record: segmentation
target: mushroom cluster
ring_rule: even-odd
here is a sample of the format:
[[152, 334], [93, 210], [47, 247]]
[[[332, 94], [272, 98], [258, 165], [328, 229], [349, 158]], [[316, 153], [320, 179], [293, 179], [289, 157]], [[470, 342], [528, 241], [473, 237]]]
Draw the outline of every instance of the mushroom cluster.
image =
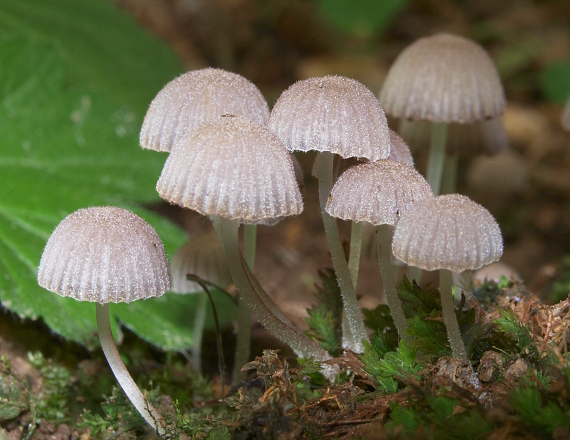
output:
[[[424, 270], [439, 270], [442, 309], [454, 358], [468, 359], [457, 321], [451, 289], [451, 273], [480, 267], [500, 259], [503, 247], [499, 225], [488, 211], [466, 197], [455, 194], [439, 196], [448, 124], [475, 124], [485, 134], [473, 137], [501, 148], [499, 117], [505, 106], [502, 88], [492, 61], [479, 46], [461, 37], [443, 34], [419, 40], [400, 55], [390, 72], [378, 98], [360, 82], [337, 75], [298, 81], [282, 93], [271, 112], [258, 87], [239, 75], [212, 68], [188, 72], [166, 85], [151, 103], [140, 132], [140, 147], [169, 153], [155, 189], [164, 200], [209, 217], [216, 233], [192, 239], [173, 256], [174, 285], [171, 281], [166, 255], [156, 232], [140, 218], [121, 208], [107, 207], [82, 209], [63, 220], [48, 241], [39, 267], [38, 282], [47, 289], [76, 299], [95, 302], [102, 347], [116, 376], [134, 405], [159, 435], [164, 433], [164, 421], [132, 381], [119, 357], [109, 327], [108, 303], [160, 296], [169, 289], [182, 294], [199, 290], [186, 276], [191, 273], [223, 288], [233, 280], [239, 295], [237, 317], [239, 327], [233, 381], [241, 379], [241, 367], [249, 360], [250, 312], [269, 331], [303, 357], [323, 361], [332, 358], [319, 344], [292, 325], [254, 276], [256, 224], [272, 224], [304, 210], [298, 181], [302, 174], [292, 152], [318, 151], [314, 170], [319, 183], [319, 198], [326, 238], [342, 297], [342, 347], [362, 354], [368, 337], [356, 295], [363, 224], [376, 228], [376, 247], [385, 296], [400, 339], [408, 338], [406, 317], [398, 295], [391, 265], [393, 257]], [[389, 128], [384, 110], [394, 117], [431, 124], [431, 145], [426, 180], [414, 167], [413, 158], [405, 141]], [[201, 298], [195, 319], [194, 369], [199, 372], [201, 337], [207, 301]], [[336, 219], [352, 221], [350, 253], [347, 262]], [[241, 224], [245, 228], [242, 254], [238, 232]], [[333, 366], [324, 371], [333, 374]]]

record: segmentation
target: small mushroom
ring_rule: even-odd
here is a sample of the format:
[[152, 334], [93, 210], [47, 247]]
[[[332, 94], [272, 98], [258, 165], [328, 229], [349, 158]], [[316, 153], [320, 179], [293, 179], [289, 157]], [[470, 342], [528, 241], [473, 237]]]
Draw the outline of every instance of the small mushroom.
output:
[[327, 212], [334, 217], [355, 222], [367, 222], [377, 226], [377, 243], [379, 267], [382, 276], [384, 292], [399, 335], [403, 337], [407, 324], [397, 292], [391, 266], [390, 233], [389, 228], [395, 226], [402, 215], [416, 203], [427, 198], [433, 198], [430, 186], [424, 178], [410, 165], [390, 160], [380, 160], [352, 167], [340, 176], [332, 190], [326, 206]]
[[255, 221], [299, 214], [304, 207], [296, 180], [291, 156], [279, 138], [267, 128], [248, 120], [235, 116], [224, 116], [200, 126], [175, 146], [165, 164], [157, 185], [157, 191], [162, 198], [170, 202], [213, 217], [214, 224], [221, 233], [229, 269], [240, 296], [260, 323], [276, 337], [289, 345], [298, 355], [319, 360], [329, 359], [330, 355], [302, 333], [293, 327], [257, 282], [241, 255], [238, 242], [238, 228], [241, 220]]
[[368, 338], [343, 250], [336, 221], [326, 213], [325, 207], [333, 182], [333, 154], [337, 154], [343, 158], [355, 157], [373, 161], [388, 157], [390, 150], [390, 137], [384, 112], [377, 98], [363, 85], [356, 80], [339, 76], [327, 76], [299, 81], [284, 91], [276, 103], [271, 113], [269, 126], [279, 137], [290, 151], [304, 151], [315, 150], [321, 153], [318, 176], [319, 182], [319, 197], [327, 241], [333, 265], [341, 291], [343, 303], [343, 318], [342, 322], [343, 346], [359, 353], [365, 350], [362, 341]]
[[110, 206], [81, 209], [69, 215], [59, 224], [50, 237], [43, 252], [38, 271], [38, 281], [39, 285], [62, 296], [96, 303], [97, 326], [102, 349], [115, 376], [127, 396], [142, 416], [160, 435], [164, 434], [163, 419], [146, 399], [129, 374], [116, 347], [110, 328], [109, 302], [127, 302], [161, 296], [171, 288], [171, 278], [166, 255], [162, 242], [154, 229], [141, 218], [125, 209]]
[[[505, 105], [504, 91], [497, 71], [492, 60], [481, 46], [463, 37], [447, 34], [437, 34], [432, 36], [419, 39], [402, 52], [391, 67], [380, 93], [380, 100], [387, 114], [405, 120], [424, 120], [431, 121], [430, 148], [426, 177], [435, 195], [439, 195], [444, 164], [449, 123], [471, 124], [481, 121], [496, 118], [503, 113]], [[450, 171], [451, 176], [456, 176], [454, 172]], [[453, 163], [451, 168], [455, 168], [457, 164]]]
[[466, 359], [467, 355], [460, 333], [454, 310], [452, 291], [452, 272], [461, 272], [467, 269], [475, 270], [483, 266], [499, 260], [503, 251], [503, 243], [501, 231], [495, 219], [485, 208], [466, 197], [456, 194], [451, 194], [426, 199], [413, 205], [400, 219], [396, 227], [392, 245], [394, 255], [402, 261], [425, 270], [440, 270], [440, 291], [444, 318], [452, 351], [455, 358]]
[[569, 97], [564, 108], [562, 115], [561, 121], [562, 125], [565, 130], [570, 131], [570, 97]]

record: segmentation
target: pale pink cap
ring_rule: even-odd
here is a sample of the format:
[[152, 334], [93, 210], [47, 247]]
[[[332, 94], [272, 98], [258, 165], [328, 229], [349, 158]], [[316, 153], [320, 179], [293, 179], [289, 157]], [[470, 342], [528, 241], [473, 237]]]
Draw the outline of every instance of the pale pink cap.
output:
[[181, 294], [201, 292], [203, 288], [197, 283], [186, 278], [188, 274], [193, 274], [206, 281], [223, 288], [233, 282], [226, 262], [224, 249], [216, 233], [209, 233], [194, 237], [184, 244], [173, 256], [171, 261], [172, 279], [172, 291]]
[[171, 288], [171, 277], [166, 254], [161, 240], [155, 230], [143, 219], [127, 210], [110, 206], [80, 209], [66, 217], [56, 228], [48, 240], [41, 259], [38, 271], [38, 281], [39, 285], [64, 297], [70, 297], [80, 301], [98, 302], [102, 304], [112, 302], [126, 302], [160, 296]]
[[433, 193], [428, 183], [412, 166], [390, 160], [380, 160], [375, 162], [359, 165], [350, 168], [341, 175], [333, 187], [325, 208], [328, 213], [334, 217], [357, 222], [364, 221], [377, 225], [385, 224], [394, 226], [400, 217], [415, 203], [428, 198], [433, 198]]
[[568, 131], [570, 131], [570, 97], [569, 97], [564, 108], [561, 121], [562, 121], [562, 126]]
[[350, 157], [365, 158], [373, 161], [388, 157], [390, 150], [390, 140], [386, 118], [379, 101], [370, 90], [356, 80], [339, 76], [326, 76], [319, 78], [311, 78], [297, 82], [291, 86], [280, 96], [271, 113], [269, 126], [283, 141], [288, 150], [295, 151], [304, 151], [315, 150], [320, 152], [327, 151], [337, 154], [345, 158]]
[[496, 68], [492, 60], [482, 47], [474, 42], [461, 36], [446, 34], [438, 34], [419, 39], [404, 50], [395, 61], [391, 68], [380, 92], [380, 100], [387, 114], [399, 118], [417, 120], [428, 120], [434, 122], [447, 122], [469, 123], [495, 117], [503, 113], [506, 103], [503, 88]]
[[467, 269], [475, 270], [483, 266], [499, 260], [503, 252], [503, 243], [501, 231], [495, 219], [485, 208], [464, 196], [456, 194], [449, 194], [423, 200], [410, 208], [400, 219], [396, 227], [392, 247], [395, 257], [409, 264], [425, 270], [447, 269], [456, 272], [461, 272]]
[[410, 149], [405, 141], [394, 130], [390, 129], [390, 140], [391, 150], [388, 159], [406, 164], [414, 167], [414, 160]]
[[216, 215], [251, 223], [260, 220], [299, 214], [303, 209], [302, 199], [296, 179], [291, 156], [279, 138], [266, 127], [233, 115], [227, 115], [204, 124], [190, 134], [173, 149], [165, 164], [157, 185], [157, 190], [160, 196], [171, 203], [194, 210], [205, 215]]
[[142, 148], [166, 152], [171, 151], [173, 145], [190, 132], [201, 124], [225, 114], [234, 114], [253, 121], [262, 125], [267, 125], [269, 118], [269, 107], [264, 97], [256, 86], [241, 75], [214, 68], [206, 68], [185, 73], [167, 84], [157, 95], [151, 103], [144, 120], [140, 135], [140, 144]]

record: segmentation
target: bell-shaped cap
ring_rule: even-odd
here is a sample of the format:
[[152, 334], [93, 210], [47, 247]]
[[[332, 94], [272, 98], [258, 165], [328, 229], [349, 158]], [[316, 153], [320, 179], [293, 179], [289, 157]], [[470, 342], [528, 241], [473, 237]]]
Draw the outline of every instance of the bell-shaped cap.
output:
[[386, 118], [380, 103], [370, 90], [356, 80], [339, 76], [327, 76], [298, 81], [282, 93], [271, 113], [269, 126], [283, 141], [288, 150], [306, 151], [315, 150], [320, 152], [328, 151], [346, 158], [350, 157], [365, 158], [373, 161], [388, 157], [390, 150], [390, 138]]
[[399, 118], [437, 122], [447, 122], [469, 123], [495, 117], [503, 113], [506, 104], [503, 88], [496, 68], [492, 60], [482, 47], [470, 40], [460, 36], [447, 34], [438, 34], [419, 39], [408, 47], [399, 55], [390, 69], [380, 93], [380, 100], [387, 114]]
[[171, 288], [171, 277], [166, 254], [161, 240], [155, 230], [143, 219], [127, 210], [116, 207], [109, 206], [81, 209], [67, 216], [56, 228], [48, 240], [41, 259], [38, 271], [38, 281], [39, 285], [64, 297], [71, 297], [77, 300], [103, 303], [116, 302], [126, 302], [160, 296]]
[[364, 221], [377, 225], [395, 225], [401, 216], [415, 203], [428, 198], [433, 198], [433, 193], [428, 183], [412, 166], [390, 160], [379, 160], [379, 161], [358, 165], [350, 168], [341, 175], [333, 187], [325, 208], [328, 213], [334, 217], [357, 222]]
[[415, 204], [401, 217], [396, 227], [392, 247], [395, 256], [408, 264], [426, 270], [447, 269], [457, 273], [468, 269], [474, 270], [499, 260], [503, 252], [503, 241], [499, 226], [488, 210], [464, 196], [456, 194], [449, 194], [427, 199]]
[[300, 214], [303, 208], [302, 199], [296, 179], [291, 156], [279, 138], [266, 127], [233, 115], [227, 115], [204, 124], [190, 134], [173, 149], [165, 164], [157, 185], [157, 190], [160, 196], [171, 203], [194, 210], [204, 215], [215, 215], [248, 222]]
[[[462, 156], [469, 156], [481, 154], [492, 155], [498, 154], [506, 150], [508, 146], [508, 138], [504, 125], [500, 116], [487, 120], [479, 121], [469, 124], [452, 123], [448, 125], [446, 151], [450, 154], [458, 154]], [[430, 143], [432, 122], [419, 120], [414, 121], [410, 120], [401, 120], [399, 129], [402, 137], [412, 149], [427, 149]]]
[[195, 275], [206, 281], [223, 288], [232, 282], [232, 279], [228, 269], [225, 257], [224, 249], [216, 233], [208, 233], [192, 238], [176, 251], [171, 260], [172, 280], [172, 292], [183, 294], [189, 293], [202, 292], [201, 286], [194, 281], [187, 279], [187, 274]]
[[561, 121], [562, 125], [565, 130], [570, 131], [570, 97], [569, 97], [564, 108]]
[[394, 131], [390, 128], [390, 143], [391, 147], [390, 154], [387, 159], [409, 165], [414, 167], [414, 160], [410, 149], [404, 140]]
[[201, 124], [216, 118], [224, 114], [234, 114], [266, 126], [269, 119], [269, 107], [264, 97], [256, 86], [241, 75], [214, 68], [206, 68], [185, 73], [167, 84], [157, 95], [151, 103], [144, 120], [140, 135], [140, 144], [142, 148], [165, 152], [169, 152], [175, 143]]

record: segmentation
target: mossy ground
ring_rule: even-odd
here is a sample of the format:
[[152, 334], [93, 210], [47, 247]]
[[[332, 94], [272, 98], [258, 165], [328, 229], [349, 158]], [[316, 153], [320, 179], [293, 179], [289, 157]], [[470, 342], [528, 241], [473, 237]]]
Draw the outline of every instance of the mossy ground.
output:
[[[499, 438], [503, 439], [570, 438], [570, 356], [568, 352], [568, 333], [570, 326], [570, 302], [568, 298], [553, 305], [545, 305], [529, 294], [524, 285], [503, 279], [469, 286], [458, 305], [457, 315], [471, 362], [461, 362], [450, 357], [437, 289], [404, 281], [399, 290], [409, 325], [407, 342], [398, 344], [386, 305], [365, 312], [367, 326], [373, 331], [371, 341], [362, 355], [341, 350], [339, 340], [340, 313], [338, 288], [331, 272], [324, 270], [321, 274], [320, 304], [310, 312], [308, 333], [335, 356], [328, 364], [339, 366], [335, 379], [331, 382], [323, 376], [321, 366], [309, 360], [286, 359], [274, 350], [268, 350], [244, 367], [250, 372], [247, 380], [232, 388], [222, 398], [219, 379], [213, 381], [194, 374], [183, 356], [172, 354], [156, 358], [157, 354], [139, 342], [127, 343], [125, 359], [139, 384], [148, 390], [148, 399], [164, 414], [169, 438], [250, 438], [311, 439], [315, 438], [462, 439]], [[76, 368], [69, 368], [36, 352], [27, 356], [32, 369], [25, 375], [12, 369], [10, 358], [3, 357], [0, 373], [0, 425], [11, 438], [150, 438], [154, 436], [114, 382], [101, 357], [81, 361]]]

